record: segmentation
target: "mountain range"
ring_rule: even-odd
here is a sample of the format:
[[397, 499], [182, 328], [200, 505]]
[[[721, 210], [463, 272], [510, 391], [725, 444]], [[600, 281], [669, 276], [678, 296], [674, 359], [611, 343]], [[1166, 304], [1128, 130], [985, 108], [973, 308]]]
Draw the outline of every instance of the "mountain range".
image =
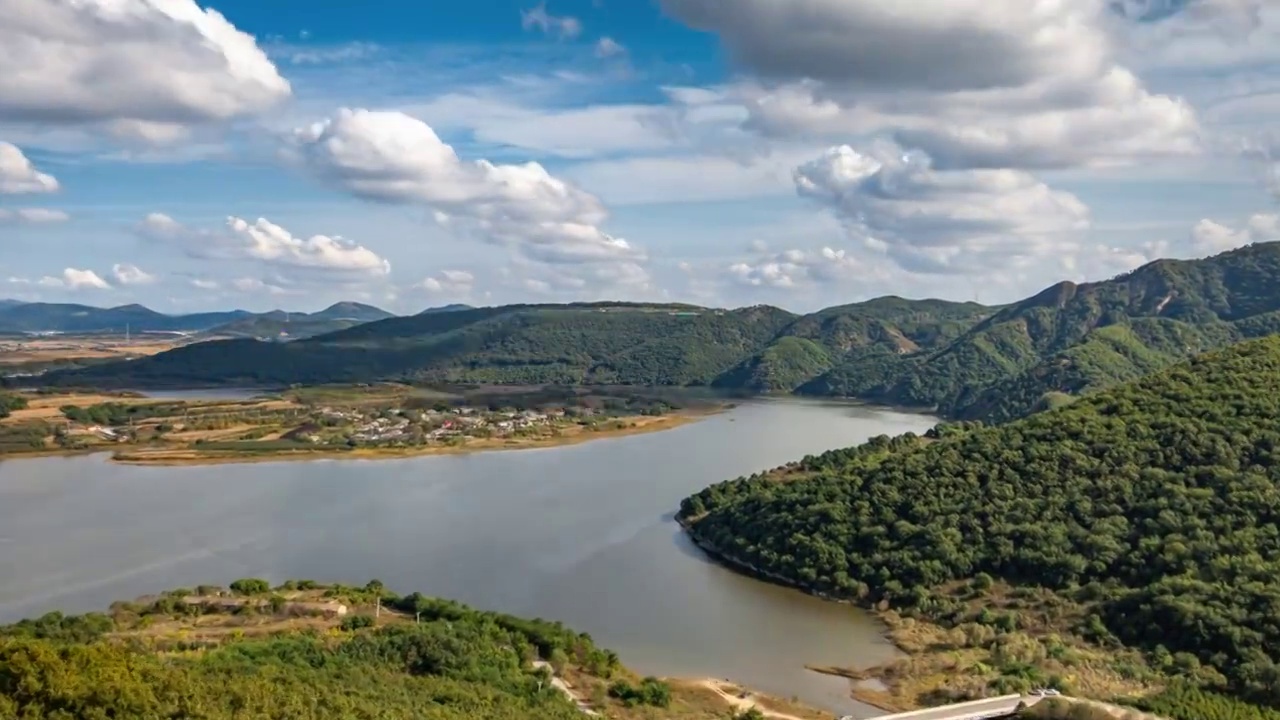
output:
[[801, 315], [766, 305], [727, 310], [691, 306], [618, 303], [501, 306], [383, 319], [289, 343], [265, 343], [247, 339], [202, 342], [143, 359], [49, 374], [48, 383], [130, 386], [343, 382], [394, 379], [427, 382], [601, 384], [705, 386], [743, 392], [849, 397], [886, 404], [933, 409], [945, 417], [1002, 422], [1162, 368], [1195, 353], [1280, 331], [1280, 243], [1260, 243], [1202, 260], [1159, 260], [1118, 277], [1088, 284], [1060, 283], [1021, 301], [1003, 306], [887, 297]]
[[[177, 315], [164, 314], [136, 304], [105, 308], [75, 304], [29, 303], [13, 300], [0, 300], [0, 333], [112, 333], [175, 332], [198, 333], [211, 337], [277, 337], [283, 333], [292, 339], [336, 331], [362, 323], [395, 317], [392, 313], [373, 306], [354, 302], [340, 302], [314, 313], [290, 312], [277, 310], [261, 313], [238, 310]], [[425, 312], [435, 312], [441, 309], [430, 309]], [[447, 306], [454, 309], [467, 306]]]

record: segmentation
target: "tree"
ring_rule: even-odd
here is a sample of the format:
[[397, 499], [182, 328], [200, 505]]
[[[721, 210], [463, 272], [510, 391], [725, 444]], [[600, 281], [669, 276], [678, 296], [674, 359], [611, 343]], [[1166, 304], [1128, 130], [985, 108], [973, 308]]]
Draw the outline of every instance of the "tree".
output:
[[237, 594], [250, 596], [255, 595], [259, 595], [270, 591], [271, 586], [266, 580], [254, 578], [245, 578], [234, 581], [230, 585], [230, 589]]

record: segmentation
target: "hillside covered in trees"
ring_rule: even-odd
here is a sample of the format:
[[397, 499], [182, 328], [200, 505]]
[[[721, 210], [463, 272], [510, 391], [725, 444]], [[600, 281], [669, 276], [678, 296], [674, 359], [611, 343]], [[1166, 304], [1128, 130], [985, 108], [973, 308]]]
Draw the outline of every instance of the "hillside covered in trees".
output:
[[[116, 603], [109, 612], [68, 617], [56, 612], [0, 628], [0, 719], [57, 720], [76, 718], [127, 718], [131, 720], [263, 718], [298, 720], [417, 718], [444, 720], [580, 720], [586, 707], [625, 720], [660, 716], [688, 720], [717, 720], [728, 715], [722, 702], [708, 691], [675, 686], [654, 678], [636, 678], [623, 668], [614, 653], [595, 647], [590, 637], [554, 623], [474, 610], [457, 603], [414, 594], [399, 597], [374, 580], [364, 587], [320, 586], [308, 581], [291, 581], [273, 589], [264, 580], [246, 579], [233, 582], [229, 590], [207, 587], [177, 590], [135, 602]], [[552, 677], [572, 681], [572, 689], [557, 686]]]
[[[1079, 610], [1069, 626], [1057, 629], [1103, 644], [1142, 649], [1156, 668], [1262, 704], [1280, 707], [1280, 407], [1280, 338], [1272, 337], [1206, 354], [1137, 381], [1084, 397], [1068, 406], [991, 428], [969, 423], [939, 426], [924, 436], [879, 437], [861, 446], [808, 457], [786, 469], [718, 484], [684, 500], [677, 516], [701, 545], [724, 559], [774, 579], [834, 597], [904, 609], [947, 627], [959, 627], [982, 615], [981, 607], [956, 595], [957, 583], [980, 598], [996, 583], [1024, 589], [1044, 588]], [[994, 622], [1004, 632], [1048, 616], [1039, 611]]]
[[128, 387], [209, 384], [280, 384], [393, 380], [506, 384], [597, 384], [711, 386], [729, 391], [847, 397], [901, 406], [931, 408], [947, 418], [1005, 421], [1159, 370], [1193, 354], [1280, 331], [1280, 243], [1264, 243], [1198, 261], [1161, 260], [1111, 280], [1080, 285], [1062, 282], [1028, 299], [1003, 307], [890, 297], [799, 315], [768, 306], [721, 310], [682, 305], [595, 304], [502, 306], [386, 319], [289, 343], [267, 343], [245, 340], [199, 343], [143, 359], [55, 373], [45, 379], [52, 384]]

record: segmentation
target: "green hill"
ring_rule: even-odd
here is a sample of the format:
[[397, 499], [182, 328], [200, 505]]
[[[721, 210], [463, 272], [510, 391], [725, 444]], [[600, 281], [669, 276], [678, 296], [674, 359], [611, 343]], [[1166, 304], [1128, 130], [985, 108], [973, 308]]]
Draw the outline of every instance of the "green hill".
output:
[[[1164, 368], [1193, 354], [1280, 331], [1280, 243], [1267, 243], [1195, 261], [1161, 260], [1111, 280], [1081, 285], [1061, 282], [1026, 300], [1003, 307], [887, 297], [799, 316], [770, 306], [723, 310], [692, 306], [609, 303], [466, 308], [370, 322], [305, 338], [282, 349], [275, 343], [203, 343], [138, 360], [49, 375], [47, 383], [142, 387], [158, 384], [303, 383], [383, 380], [387, 379], [507, 384], [547, 383], [711, 386], [736, 391], [847, 397], [900, 406], [931, 408], [946, 418], [1004, 421]], [[254, 317], [237, 323], [245, 337], [278, 337], [282, 324]], [[289, 337], [303, 336], [335, 327], [318, 325]]]
[[[1062, 631], [1147, 652], [1152, 667], [1271, 705], [1280, 705], [1280, 408], [1280, 338], [1273, 337], [1206, 354], [1137, 381], [1087, 396], [1063, 408], [993, 427], [942, 425], [924, 436], [879, 437], [862, 446], [808, 457], [791, 468], [715, 485], [683, 501], [678, 517], [700, 543], [722, 557], [770, 578], [828, 595], [870, 604], [883, 602], [952, 628], [983, 621], [1007, 632], [1058, 614]], [[1002, 618], [992, 614], [1001, 604], [981, 599], [994, 581], [1014, 588], [1051, 590], [1057, 600]]]
[[286, 344], [242, 340], [199, 343], [134, 362], [109, 364], [101, 369], [51, 374], [46, 380], [54, 384], [140, 387], [159, 384], [313, 383], [388, 379], [507, 384], [547, 383], [706, 386], [769, 392], [790, 390], [829, 368], [834, 358], [853, 353], [891, 354], [929, 348], [959, 333], [990, 309], [971, 304], [889, 299], [836, 308], [804, 318], [766, 305], [727, 311], [693, 306], [614, 303], [566, 305], [523, 305], [431, 312], [374, 322]]
[[[596, 647], [590, 638], [556, 623], [474, 610], [457, 603], [415, 594], [397, 597], [374, 580], [364, 587], [319, 586], [304, 580], [271, 589], [263, 580], [245, 579], [232, 584], [232, 591], [202, 587], [114, 604], [109, 612], [68, 617], [56, 612], [0, 628], [0, 718], [47, 720], [114, 718], [134, 720], [268, 718], [299, 720], [414, 718], [437, 720], [580, 720], [585, 714], [576, 704], [585, 703], [611, 718], [634, 720], [658, 716], [680, 720], [713, 720], [727, 716], [724, 702], [693, 684], [636, 677], [622, 667], [616, 654]], [[553, 673], [573, 687], [569, 691], [552, 684]], [[346, 615], [334, 614], [339, 603]]]
[[954, 418], [1002, 421], [1024, 415], [1044, 405], [1050, 392], [1078, 394], [1132, 379], [1196, 353], [1245, 339], [1272, 334], [1280, 327], [1280, 243], [1264, 243], [1196, 261], [1160, 260], [1111, 280], [1081, 285], [1062, 282], [1028, 299], [1000, 309], [936, 351], [889, 357], [851, 357], [800, 388], [801, 393], [848, 396], [909, 406], [936, 407], [941, 415]]

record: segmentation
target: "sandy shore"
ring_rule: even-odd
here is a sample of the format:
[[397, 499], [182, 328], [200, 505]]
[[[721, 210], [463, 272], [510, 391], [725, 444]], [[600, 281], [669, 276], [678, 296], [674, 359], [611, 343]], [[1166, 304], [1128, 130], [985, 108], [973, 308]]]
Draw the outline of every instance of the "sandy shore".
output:
[[722, 411], [717, 409], [681, 412], [660, 416], [635, 416], [617, 419], [627, 423], [627, 427], [593, 431], [580, 426], [566, 428], [562, 435], [531, 438], [478, 439], [456, 446], [436, 445], [396, 448], [367, 448], [348, 450], [322, 448], [248, 453], [232, 451], [203, 451], [194, 447], [121, 449], [114, 452], [111, 461], [123, 464], [157, 466], [187, 466], [265, 462], [329, 460], [333, 459], [374, 461], [437, 455], [452, 455], [485, 452], [559, 447], [605, 439], [663, 431], [686, 425]]

